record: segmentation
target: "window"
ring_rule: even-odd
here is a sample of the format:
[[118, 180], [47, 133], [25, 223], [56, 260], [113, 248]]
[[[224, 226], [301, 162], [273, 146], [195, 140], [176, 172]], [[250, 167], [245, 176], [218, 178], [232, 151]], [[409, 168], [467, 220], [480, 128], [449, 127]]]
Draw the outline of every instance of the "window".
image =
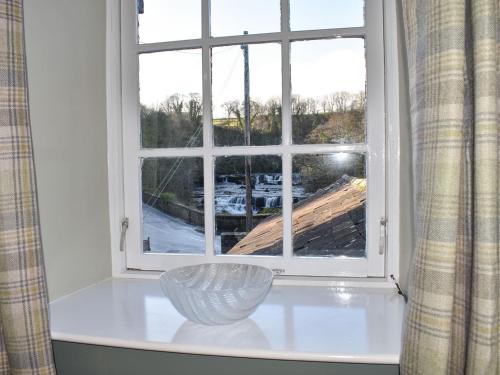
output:
[[160, 270], [201, 262], [238, 262], [263, 264], [285, 275], [368, 277], [384, 275], [385, 253], [385, 171], [385, 86], [382, 0], [142, 0], [123, 0], [121, 12], [121, 39], [124, 203], [129, 224], [126, 240], [126, 262], [129, 269]]

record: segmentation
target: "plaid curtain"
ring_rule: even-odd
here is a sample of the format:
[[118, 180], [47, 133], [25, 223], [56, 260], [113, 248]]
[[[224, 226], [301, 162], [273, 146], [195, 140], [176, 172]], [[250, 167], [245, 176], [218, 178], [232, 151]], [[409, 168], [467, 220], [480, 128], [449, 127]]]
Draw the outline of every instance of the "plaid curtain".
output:
[[500, 0], [403, 0], [410, 85], [410, 95], [415, 177], [416, 241], [415, 255], [412, 265], [401, 367], [402, 374], [459, 374], [482, 375], [500, 374], [500, 266], [499, 231], [500, 79]]
[[40, 234], [28, 106], [23, 20], [23, 0], [0, 0], [0, 374], [55, 374], [50, 338], [48, 316], [48, 301]]

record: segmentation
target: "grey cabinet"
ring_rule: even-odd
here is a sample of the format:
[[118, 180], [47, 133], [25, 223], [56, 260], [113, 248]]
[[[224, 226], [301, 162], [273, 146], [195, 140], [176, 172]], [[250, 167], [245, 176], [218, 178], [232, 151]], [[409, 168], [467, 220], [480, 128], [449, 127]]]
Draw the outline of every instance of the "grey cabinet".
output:
[[53, 346], [58, 375], [151, 375], [155, 374], [178, 375], [189, 375], [193, 374], [210, 375], [316, 375], [324, 374], [345, 375], [399, 375], [399, 366], [393, 365], [342, 363], [335, 363], [257, 359], [199, 355], [151, 351], [111, 347], [54, 341]]

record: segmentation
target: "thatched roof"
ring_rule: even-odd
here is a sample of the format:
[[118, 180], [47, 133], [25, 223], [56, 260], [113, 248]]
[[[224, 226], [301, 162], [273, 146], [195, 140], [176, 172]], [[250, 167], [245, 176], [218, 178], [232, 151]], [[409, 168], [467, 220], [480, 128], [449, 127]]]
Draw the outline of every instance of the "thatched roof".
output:
[[[365, 218], [366, 180], [347, 176], [344, 176], [333, 184], [319, 191], [310, 197], [294, 205], [292, 218], [294, 238], [294, 254], [305, 256], [309, 255], [332, 256], [363, 256], [365, 247]], [[282, 253], [282, 215], [270, 217], [256, 227], [230, 250], [228, 254], [241, 254], [277, 255]]]

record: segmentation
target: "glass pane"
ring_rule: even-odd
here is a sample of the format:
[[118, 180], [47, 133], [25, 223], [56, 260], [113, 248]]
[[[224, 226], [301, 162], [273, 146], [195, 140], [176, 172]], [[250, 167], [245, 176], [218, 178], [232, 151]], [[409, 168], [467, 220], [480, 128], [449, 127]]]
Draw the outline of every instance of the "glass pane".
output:
[[204, 254], [205, 245], [204, 222], [203, 158], [182, 158], [148, 158], [143, 161], [142, 170], [143, 251], [145, 252], [176, 253], [185, 253]]
[[140, 43], [150, 43], [201, 38], [201, 5], [200, 0], [138, 0], [138, 37]]
[[293, 250], [295, 256], [348, 257], [366, 257], [365, 243], [366, 237], [365, 218], [366, 185], [365, 162], [365, 155], [352, 153], [334, 153], [315, 155], [294, 155], [293, 160], [293, 198], [295, 202], [292, 215], [293, 225]]
[[364, 0], [290, 0], [290, 24], [291, 30], [308, 30], [334, 28], [353, 27], [359, 27], [364, 25]]
[[245, 145], [246, 108], [245, 103], [245, 60], [244, 55], [246, 46], [248, 49], [248, 77], [249, 107], [250, 145], [268, 145], [281, 143], [281, 45], [277, 43], [269, 44], [237, 45], [213, 48], [212, 55], [212, 80], [214, 141], [216, 146]]
[[211, 0], [211, 36], [243, 35], [246, 30], [249, 34], [275, 32], [280, 32], [280, 0]]
[[202, 145], [202, 102], [201, 95], [202, 91], [201, 50], [184, 50], [145, 54], [139, 55], [140, 73], [141, 133], [142, 148], [193, 147]]
[[341, 39], [293, 42], [291, 46], [292, 114], [293, 142], [297, 144], [350, 143], [362, 143], [365, 139], [365, 99], [366, 73], [364, 39], [353, 38], [351, 39]]
[[[220, 249], [222, 254], [239, 255], [282, 255], [282, 179], [281, 156], [265, 156], [242, 156], [220, 157], [216, 158], [215, 175], [216, 249]], [[247, 208], [246, 202], [250, 202]]]

